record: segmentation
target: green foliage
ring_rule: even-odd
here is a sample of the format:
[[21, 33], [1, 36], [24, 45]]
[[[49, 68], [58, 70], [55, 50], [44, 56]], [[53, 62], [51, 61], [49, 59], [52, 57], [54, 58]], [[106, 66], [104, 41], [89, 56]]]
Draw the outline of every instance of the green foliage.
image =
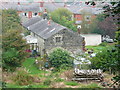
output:
[[49, 88], [49, 86], [45, 85], [24, 85], [24, 86], [13, 84], [7, 84], [7, 88], [30, 88], [28, 89], [33, 88]]
[[[102, 88], [102, 87], [95, 83], [92, 83], [88, 85], [84, 85], [79, 88], [88, 88], [91, 90], [94, 90], [89, 88], [101, 88]], [[102, 90], [100, 89], [95, 89], [98, 90]]]
[[116, 49], [112, 48], [114, 49], [105, 50], [101, 50], [103, 51], [98, 53], [97, 54], [95, 57], [91, 58], [92, 66], [92, 68], [99, 69], [99, 68], [106, 71], [109, 71], [109, 68], [111, 68], [111, 70], [115, 72], [115, 70], [116, 72], [118, 67], [116, 67], [118, 63], [117, 59], [118, 57], [118, 52], [117, 54]]
[[10, 31], [10, 32], [5, 33], [3, 37], [2, 43], [3, 45], [3, 49], [2, 47], [3, 51], [2, 55], [3, 57], [3, 67], [4, 71], [6, 68], [7, 72], [8, 70], [10, 71], [14, 71], [16, 67], [20, 66], [22, 62], [29, 54], [26, 52], [25, 51], [29, 46], [30, 45], [26, 44], [26, 41], [21, 38], [23, 37], [19, 35], [20, 33], [18, 31], [14, 30], [15, 31], [11, 30]]
[[3, 10], [3, 14], [2, 12], [3, 17], [2, 20], [3, 27], [2, 31], [3, 30], [2, 41], [2, 45], [3, 49], [2, 47], [3, 54], [2, 52], [3, 60], [3, 69], [9, 71], [14, 71], [16, 67], [21, 66], [22, 61], [26, 59], [25, 58], [29, 55], [27, 52], [24, 51], [30, 47], [28, 46], [30, 45], [26, 44], [26, 39], [25, 41], [21, 35], [20, 35], [22, 30], [23, 30], [22, 26], [20, 24], [20, 20], [18, 15], [16, 11], [14, 10]]
[[0, 81], [0, 88], [6, 88], [6, 82]]
[[56, 81], [54, 82], [63, 82], [64, 80], [65, 79], [58, 78], [54, 80]]
[[46, 79], [43, 83], [45, 85], [50, 85], [52, 81], [50, 79]]
[[40, 70], [36, 67], [35, 63], [35, 59], [33, 58], [29, 58], [27, 59], [22, 63], [23, 67], [24, 67], [28, 70], [29, 70], [30, 75], [31, 74], [34, 74], [47, 73], [47, 71]]
[[29, 31], [25, 31], [24, 34], [25, 36], [30, 35], [30, 32]]
[[2, 13], [2, 27], [3, 33], [10, 29], [14, 29], [12, 28], [19, 30], [17, 29], [21, 30], [21, 28], [19, 24], [20, 23], [20, 19], [16, 11], [14, 10], [8, 9], [10, 10], [3, 10]]
[[60, 8], [56, 10], [51, 13], [51, 16], [53, 21], [62, 25], [69, 28], [70, 29], [74, 31], [77, 31], [77, 26], [74, 25], [75, 21], [73, 20], [74, 21], [71, 20], [72, 16], [72, 13], [68, 10], [64, 8]]
[[21, 85], [28, 85], [32, 83], [33, 81], [33, 77], [30, 75], [29, 74], [26, 70], [22, 68], [23, 69], [19, 69], [17, 72], [17, 74], [12, 77], [12, 78], [16, 84]]
[[99, 46], [107, 46], [107, 42], [101, 42], [103, 43], [99, 44]]
[[56, 68], [60, 68], [58, 69], [63, 68], [64, 69], [72, 66], [72, 61], [69, 53], [68, 52], [63, 50], [59, 48], [55, 49], [51, 54], [50, 52], [49, 59], [49, 60], [52, 66]]
[[11, 70], [9, 71], [14, 70], [15, 70], [15, 67], [20, 65], [19, 52], [14, 48], [10, 48], [10, 49], [3, 53], [3, 65], [2, 65], [4, 69]]
[[80, 85], [76, 82], [70, 81], [69, 82], [65, 82], [66, 85], [75, 86]]

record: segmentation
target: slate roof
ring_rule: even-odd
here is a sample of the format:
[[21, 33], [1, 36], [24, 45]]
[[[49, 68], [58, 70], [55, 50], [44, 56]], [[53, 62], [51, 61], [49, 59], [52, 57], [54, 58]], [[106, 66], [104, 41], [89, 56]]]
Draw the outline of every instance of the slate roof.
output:
[[83, 12], [82, 11], [93, 14], [99, 14], [103, 12], [103, 9], [101, 8], [95, 7], [97, 8], [92, 8], [91, 6], [82, 4], [83, 5], [76, 4], [78, 5], [74, 4], [72, 5], [71, 5], [67, 7], [66, 8], [70, 11], [75, 14], [83, 14]]
[[3, 10], [4, 9], [13, 9], [19, 11], [30, 11], [37, 12], [41, 12], [45, 9], [40, 7], [39, 8], [39, 3], [32, 3], [27, 5], [25, 4], [26, 5], [22, 4], [18, 5], [17, 3], [11, 3], [13, 2], [9, 3], [2, 3], [1, 5]]
[[42, 19], [41, 17], [34, 17], [30, 19], [22, 24], [24, 27], [28, 27], [34, 24]]
[[52, 21], [50, 21], [50, 25], [48, 25], [48, 20], [41, 19], [40, 17], [35, 17], [31, 19], [26, 22], [25, 21], [22, 25], [32, 32], [33, 32], [39, 36], [44, 39], [46, 39], [50, 37], [55, 34], [64, 29], [65, 29], [67, 28], [63, 26], [56, 23]]
[[44, 3], [44, 6], [47, 10], [51, 12], [59, 8], [63, 8], [64, 7], [64, 3], [52, 3], [48, 2], [50, 3]]

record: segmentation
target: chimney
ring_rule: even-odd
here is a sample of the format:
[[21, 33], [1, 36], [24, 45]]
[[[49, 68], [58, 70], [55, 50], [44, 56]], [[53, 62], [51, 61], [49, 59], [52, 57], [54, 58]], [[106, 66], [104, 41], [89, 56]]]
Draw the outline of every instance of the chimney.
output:
[[66, 3], [64, 3], [64, 7], [66, 7]]
[[20, 4], [19, 0], [18, 1], [18, 5], [20, 5]]
[[18, 2], [18, 5], [20, 5], [20, 2]]
[[44, 2], [40, 2], [40, 7], [43, 7]]
[[50, 16], [50, 19], [48, 21], [48, 25], [52, 24], [51, 23], [52, 18]]
[[48, 17], [46, 8], [43, 13], [43, 19], [47, 19]]
[[46, 23], [48, 23], [49, 26], [50, 24], [50, 20]]

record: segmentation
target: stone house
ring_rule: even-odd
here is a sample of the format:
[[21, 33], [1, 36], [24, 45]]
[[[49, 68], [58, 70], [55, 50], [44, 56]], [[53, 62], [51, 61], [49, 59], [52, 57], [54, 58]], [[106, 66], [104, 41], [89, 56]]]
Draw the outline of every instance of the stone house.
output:
[[64, 49], [72, 53], [76, 53], [79, 49], [81, 51], [83, 48], [83, 37], [81, 36], [76, 32], [74, 32], [71, 30], [50, 20], [39, 18], [41, 17], [35, 17], [22, 24], [25, 28], [26, 28], [31, 32], [31, 36], [36, 38], [37, 40], [37, 44], [34, 45], [40, 54], [43, 55], [46, 53], [50, 53], [53, 49], [58, 47], [59, 49], [59, 47]]

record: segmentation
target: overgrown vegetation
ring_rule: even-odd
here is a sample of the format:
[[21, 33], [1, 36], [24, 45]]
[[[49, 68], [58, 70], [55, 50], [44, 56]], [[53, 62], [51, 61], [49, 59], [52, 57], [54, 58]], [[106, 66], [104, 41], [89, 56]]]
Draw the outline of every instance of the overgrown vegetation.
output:
[[19, 85], [27, 85], [32, 84], [34, 79], [28, 72], [28, 71], [22, 68], [20, 68], [19, 70], [18, 68], [16, 75], [15, 74], [12, 78], [15, 83]]
[[101, 69], [105, 71], [109, 71], [109, 69], [110, 67], [112, 71], [116, 72], [117, 70], [116, 64], [118, 63], [117, 60], [118, 53], [117, 53], [115, 48], [111, 49], [112, 48], [105, 50], [100, 51], [102, 52], [97, 53], [97, 55], [91, 59], [92, 65], [93, 68], [98, 69], [100, 68]]
[[3, 59], [2, 57], [3, 61], [2, 63], [3, 67], [3, 70], [10, 71], [14, 71], [16, 68], [17, 67], [21, 66], [21, 64], [25, 59], [28, 55], [28, 53], [24, 51], [30, 46], [27, 43], [26, 45], [26, 41], [22, 38], [21, 34], [20, 36], [22, 30], [23, 30], [21, 25], [20, 24], [20, 20], [18, 15], [16, 11], [14, 10], [3, 10], [2, 14], [3, 20], [2, 18], [3, 31], [2, 29], [3, 34], [2, 37], [3, 35], [2, 40], [2, 48], [3, 54], [2, 52]]
[[56, 67], [54, 68], [61, 69], [59, 68], [64, 69], [71, 67], [72, 67], [72, 62], [73, 64], [72, 58], [71, 58], [69, 53], [66, 51], [59, 48], [55, 49], [51, 54], [50, 52], [49, 59], [49, 60], [51, 64], [51, 66]]

